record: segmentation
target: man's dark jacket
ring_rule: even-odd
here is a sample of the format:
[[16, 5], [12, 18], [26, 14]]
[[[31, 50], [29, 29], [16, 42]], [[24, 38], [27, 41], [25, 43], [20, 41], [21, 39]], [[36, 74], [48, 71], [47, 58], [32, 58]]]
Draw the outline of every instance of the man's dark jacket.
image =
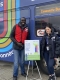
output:
[[[12, 30], [10, 36], [10, 37], [13, 42], [13, 48], [17, 50], [20, 50], [24, 48], [24, 44], [21, 42], [20, 42], [23, 46], [23, 47], [16, 44], [18, 43], [15, 39], [15, 33], [16, 25], [15, 25]], [[22, 29], [20, 30], [25, 30], [23, 29], [27, 28], [27, 25], [23, 26], [19, 23], [18, 22], [18, 26]], [[17, 30], [17, 32], [18, 32], [18, 31]], [[28, 37], [27, 36], [27, 38], [28, 38]]]

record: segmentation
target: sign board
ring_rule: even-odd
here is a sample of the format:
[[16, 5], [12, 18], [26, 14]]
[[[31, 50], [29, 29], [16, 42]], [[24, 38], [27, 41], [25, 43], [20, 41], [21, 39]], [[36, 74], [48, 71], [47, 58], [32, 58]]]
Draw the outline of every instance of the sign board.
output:
[[40, 60], [40, 49], [39, 44], [40, 46], [39, 40], [25, 40], [25, 58], [26, 62], [28, 60]]
[[37, 32], [37, 36], [44, 36], [45, 30], [46, 29], [38, 29]]
[[52, 4], [40, 6], [36, 6], [36, 8], [35, 12], [36, 10], [35, 15], [37, 16], [41, 15], [39, 16], [48, 15], [49, 15], [57, 13], [60, 13], [60, 3], [54, 3], [56, 4]]

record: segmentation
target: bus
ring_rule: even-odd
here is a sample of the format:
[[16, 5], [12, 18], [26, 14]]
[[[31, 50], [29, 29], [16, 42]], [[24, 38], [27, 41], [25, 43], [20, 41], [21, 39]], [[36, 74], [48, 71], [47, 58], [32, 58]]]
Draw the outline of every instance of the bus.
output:
[[[13, 43], [10, 38], [10, 34], [13, 27], [13, 26], [19, 22], [21, 17], [25, 17], [26, 19], [26, 21], [28, 25], [30, 33], [30, 39], [33, 40], [41, 40], [41, 38], [42, 38], [44, 34], [44, 30], [47, 22], [50, 23], [52, 23], [54, 28], [57, 28], [55, 29], [59, 31], [57, 32], [56, 30], [57, 35], [60, 37], [60, 33], [58, 35], [58, 32], [60, 32], [60, 4], [60, 0], [0, 0], [0, 60], [3, 61], [13, 62], [13, 46], [12, 48]], [[44, 73], [48, 74], [45, 61], [42, 59], [39, 61], [37, 61], [39, 67]], [[55, 71], [57, 76], [60, 76], [60, 56], [58, 59], [58, 65]]]

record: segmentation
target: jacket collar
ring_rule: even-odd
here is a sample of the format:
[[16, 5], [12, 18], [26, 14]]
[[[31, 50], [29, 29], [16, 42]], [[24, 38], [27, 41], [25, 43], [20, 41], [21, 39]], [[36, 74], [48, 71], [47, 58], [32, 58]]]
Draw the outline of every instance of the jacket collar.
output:
[[18, 25], [19, 25], [21, 29], [25, 29], [27, 27], [26, 23], [23, 27], [19, 21]]

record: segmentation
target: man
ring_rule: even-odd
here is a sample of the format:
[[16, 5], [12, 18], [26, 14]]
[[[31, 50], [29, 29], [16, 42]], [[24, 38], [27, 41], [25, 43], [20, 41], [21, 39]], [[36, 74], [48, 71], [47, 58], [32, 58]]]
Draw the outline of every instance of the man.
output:
[[17, 80], [18, 72], [18, 67], [20, 64], [21, 70], [21, 75], [25, 77], [26, 77], [25, 69], [24, 64], [24, 40], [26, 40], [28, 36], [28, 28], [26, 24], [26, 19], [23, 17], [22, 17], [19, 23], [14, 26], [13, 28], [10, 36], [12, 41], [13, 41], [13, 45], [14, 51], [13, 49], [14, 53], [14, 65], [13, 76], [13, 80]]

